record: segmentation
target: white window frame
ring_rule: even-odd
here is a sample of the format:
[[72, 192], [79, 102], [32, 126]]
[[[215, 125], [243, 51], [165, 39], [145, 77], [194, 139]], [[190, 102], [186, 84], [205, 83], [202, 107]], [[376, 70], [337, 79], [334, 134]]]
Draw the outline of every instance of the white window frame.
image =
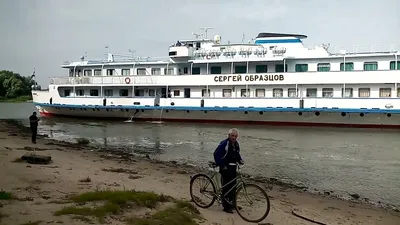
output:
[[283, 89], [281, 88], [274, 88], [273, 91], [273, 97], [276, 98], [282, 98], [283, 96]]
[[379, 97], [382, 98], [389, 98], [391, 97], [392, 89], [390, 88], [380, 88], [379, 91]]
[[247, 89], [241, 89], [240, 92], [240, 96], [243, 98], [250, 97], [250, 89], [245, 90]]
[[151, 74], [154, 75], [161, 75], [161, 68], [151, 68]]
[[353, 88], [342, 88], [342, 92], [341, 94], [342, 98], [352, 98], [353, 96]]
[[256, 89], [255, 91], [256, 97], [260, 98], [264, 98], [265, 96], [265, 89]]
[[334, 89], [332, 88], [322, 88], [322, 97], [325, 98], [333, 98], [334, 96]]
[[[306, 91], [306, 97], [309, 98], [314, 98], [318, 97], [318, 89], [316, 88], [307, 88]], [[312, 93], [313, 95], [315, 90], [315, 97], [314, 95], [312, 96], [308, 94]]]
[[138, 76], [143, 75], [147, 75], [147, 69], [145, 68], [137, 68], [137, 75], [140, 75]]
[[232, 98], [232, 89], [223, 89], [222, 92], [223, 97], [226, 98]]
[[369, 98], [371, 93], [370, 88], [359, 88], [358, 91], [358, 97], [361, 98]]
[[298, 96], [298, 88], [296, 91], [296, 88], [288, 88], [288, 92], [287, 90], [288, 96], [290, 98], [297, 98]]
[[129, 76], [130, 74], [130, 69], [122, 69], [121, 71], [121, 75], [124, 76]]

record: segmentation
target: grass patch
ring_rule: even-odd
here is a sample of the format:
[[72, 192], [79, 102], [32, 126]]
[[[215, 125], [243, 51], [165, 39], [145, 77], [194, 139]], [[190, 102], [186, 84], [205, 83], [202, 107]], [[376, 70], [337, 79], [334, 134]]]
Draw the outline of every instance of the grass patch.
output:
[[20, 224], [21, 225], [37, 225], [41, 224], [42, 221], [36, 221], [32, 222], [30, 221], [31, 222]]
[[56, 214], [53, 214], [57, 216], [62, 215], [71, 215], [88, 216], [92, 216], [97, 217], [100, 223], [104, 223], [104, 217], [110, 214], [115, 214], [119, 213], [121, 209], [119, 205], [112, 203], [108, 202], [110, 203], [107, 203], [102, 206], [92, 208], [90, 207], [76, 207], [74, 206], [66, 207], [54, 213]]
[[129, 218], [125, 220], [128, 224], [133, 225], [177, 225], [175, 224], [184, 225], [198, 225], [198, 220], [202, 219], [199, 212], [196, 207], [188, 202], [179, 201], [173, 206], [157, 212], [150, 216], [146, 218]]
[[74, 202], [79, 203], [83, 203], [97, 201], [105, 201], [119, 205], [123, 205], [129, 203], [127, 202], [132, 202], [136, 205], [141, 207], [152, 208], [156, 207], [158, 202], [166, 202], [172, 200], [172, 198], [163, 195], [159, 195], [151, 192], [129, 191], [126, 190], [122, 191], [115, 191], [107, 190], [103, 191], [88, 192], [70, 197]]
[[72, 219], [79, 221], [81, 221], [87, 223], [92, 223], [92, 220], [84, 216], [82, 216], [76, 215], [78, 216], [73, 216]]
[[0, 200], [12, 200], [14, 198], [12, 194], [9, 192], [8, 192], [1, 190], [0, 193]]
[[137, 207], [155, 208], [159, 202], [166, 202], [172, 200], [172, 198], [163, 195], [159, 195], [151, 192], [127, 191], [116, 191], [107, 190], [103, 191], [89, 192], [76, 195], [69, 198], [74, 202], [82, 204], [90, 202], [105, 202], [104, 205], [95, 207], [86, 207], [88, 206], [81, 207], [73, 206], [65, 207], [53, 214], [57, 216], [62, 215], [68, 215], [91, 216], [96, 217], [102, 224], [104, 221], [104, 217], [111, 214], [117, 214], [125, 207], [129, 205], [133, 205]]
[[90, 142], [90, 140], [86, 138], [77, 138], [76, 140], [78, 145], [88, 145]]

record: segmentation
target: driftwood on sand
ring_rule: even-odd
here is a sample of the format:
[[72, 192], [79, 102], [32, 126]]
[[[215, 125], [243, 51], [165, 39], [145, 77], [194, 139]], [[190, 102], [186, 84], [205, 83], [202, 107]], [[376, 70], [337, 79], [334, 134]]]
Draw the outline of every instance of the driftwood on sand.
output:
[[52, 157], [50, 156], [43, 155], [39, 155], [32, 153], [27, 153], [22, 156], [21, 155], [21, 159], [28, 162], [28, 163], [37, 164], [49, 164], [51, 161]]

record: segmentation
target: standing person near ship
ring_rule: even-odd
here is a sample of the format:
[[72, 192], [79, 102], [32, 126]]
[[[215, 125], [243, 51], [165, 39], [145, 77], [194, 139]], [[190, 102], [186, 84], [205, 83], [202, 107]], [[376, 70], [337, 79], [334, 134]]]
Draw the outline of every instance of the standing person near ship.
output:
[[[240, 154], [240, 149], [239, 144], [237, 140], [238, 136], [238, 129], [233, 128], [228, 131], [228, 138], [222, 141], [218, 146], [214, 152], [214, 159], [216, 164], [220, 169], [222, 186], [227, 186], [223, 187], [222, 194], [223, 196], [231, 189], [236, 185], [235, 181], [231, 182], [232, 180], [236, 179], [237, 175], [237, 163], [244, 164]], [[227, 200], [223, 197], [222, 203], [223, 207], [223, 211], [229, 213], [233, 213], [234, 206], [230, 203], [234, 202], [235, 191], [231, 191], [227, 196]], [[225, 184], [232, 182], [228, 185]]]
[[38, 129], [38, 122], [40, 119], [36, 116], [36, 112], [33, 112], [31, 116], [29, 117], [31, 133], [32, 133], [32, 143], [35, 144], [36, 144], [36, 140]]

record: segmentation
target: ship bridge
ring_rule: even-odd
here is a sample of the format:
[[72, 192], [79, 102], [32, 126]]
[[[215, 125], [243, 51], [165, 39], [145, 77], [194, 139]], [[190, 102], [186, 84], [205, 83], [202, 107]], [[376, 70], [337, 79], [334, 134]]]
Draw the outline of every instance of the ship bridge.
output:
[[259, 44], [264, 46], [266, 47], [273, 46], [277, 46], [287, 48], [294, 48], [298, 47], [302, 48], [304, 47], [302, 41], [302, 39], [306, 39], [307, 37], [306, 35], [298, 34], [294, 34], [274, 33], [259, 33], [255, 40], [255, 44]]

